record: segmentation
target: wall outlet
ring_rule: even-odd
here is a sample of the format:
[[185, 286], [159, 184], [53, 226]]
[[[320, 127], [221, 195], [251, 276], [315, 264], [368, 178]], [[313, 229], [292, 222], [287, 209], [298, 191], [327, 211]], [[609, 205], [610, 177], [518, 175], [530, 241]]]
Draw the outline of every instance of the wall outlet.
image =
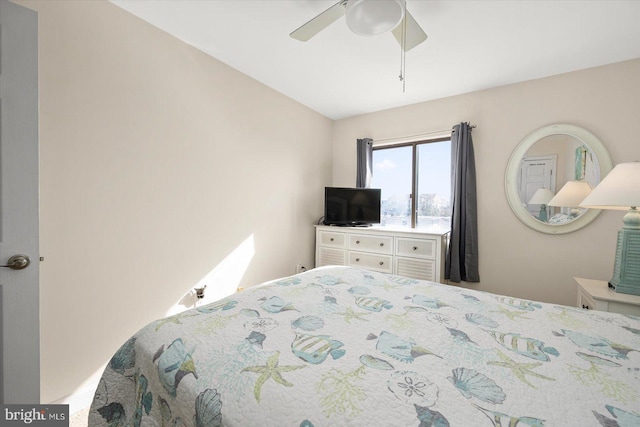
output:
[[307, 270], [306, 267], [301, 264], [297, 264], [296, 267], [296, 271], [295, 269], [296, 274], [304, 272]]

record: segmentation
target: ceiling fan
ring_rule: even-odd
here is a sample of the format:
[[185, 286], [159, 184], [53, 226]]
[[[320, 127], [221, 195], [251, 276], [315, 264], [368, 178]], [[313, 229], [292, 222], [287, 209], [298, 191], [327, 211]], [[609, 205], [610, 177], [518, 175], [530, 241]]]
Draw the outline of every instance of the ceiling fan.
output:
[[365, 36], [377, 35], [391, 30], [394, 36], [405, 52], [412, 49], [427, 39], [427, 35], [413, 17], [406, 9], [406, 4], [404, 0], [341, 0], [289, 34], [292, 38], [302, 41], [307, 41], [339, 18], [346, 14], [346, 24], [354, 33]]

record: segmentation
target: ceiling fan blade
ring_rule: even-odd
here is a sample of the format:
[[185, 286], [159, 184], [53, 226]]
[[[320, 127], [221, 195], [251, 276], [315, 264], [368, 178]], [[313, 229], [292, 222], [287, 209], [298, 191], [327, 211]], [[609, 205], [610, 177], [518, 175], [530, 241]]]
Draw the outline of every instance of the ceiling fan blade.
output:
[[403, 28], [406, 19], [406, 35], [405, 52], [412, 49], [423, 42], [427, 39], [427, 35], [410, 13], [406, 10], [405, 16], [398, 26], [392, 30], [393, 35], [402, 47], [402, 42]]
[[307, 41], [339, 18], [345, 14], [345, 6], [347, 2], [346, 0], [341, 0], [335, 4], [309, 21], [290, 33], [290, 36], [295, 39], [302, 41]]

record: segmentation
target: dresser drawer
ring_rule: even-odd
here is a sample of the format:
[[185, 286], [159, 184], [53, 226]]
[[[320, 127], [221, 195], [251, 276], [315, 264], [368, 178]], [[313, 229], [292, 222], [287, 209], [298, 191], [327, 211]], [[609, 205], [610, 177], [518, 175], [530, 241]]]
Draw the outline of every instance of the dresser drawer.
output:
[[578, 292], [578, 307], [580, 308], [593, 310], [597, 309], [595, 301], [592, 299], [579, 289]]
[[370, 252], [380, 254], [385, 254], [392, 255], [393, 237], [385, 236], [378, 236], [374, 235], [370, 236], [364, 235], [349, 235], [349, 249], [359, 251]]
[[317, 254], [316, 267], [331, 265], [345, 265], [345, 256], [346, 252], [344, 250], [324, 247], [319, 247]]
[[435, 260], [425, 259], [411, 258], [397, 257], [395, 260], [395, 274], [408, 277], [436, 282], [438, 281], [436, 274], [436, 264]]
[[375, 254], [349, 251], [348, 256], [348, 265], [388, 273], [392, 273], [393, 269], [392, 260], [392, 256], [388, 256]]
[[429, 240], [421, 239], [423, 240], [408, 238], [396, 238], [396, 250], [395, 255], [397, 256], [418, 258], [425, 259], [435, 259], [436, 254], [437, 242], [434, 240]]
[[320, 231], [318, 234], [319, 245], [322, 246], [340, 248], [345, 248], [346, 237], [344, 233], [339, 233], [327, 231]]

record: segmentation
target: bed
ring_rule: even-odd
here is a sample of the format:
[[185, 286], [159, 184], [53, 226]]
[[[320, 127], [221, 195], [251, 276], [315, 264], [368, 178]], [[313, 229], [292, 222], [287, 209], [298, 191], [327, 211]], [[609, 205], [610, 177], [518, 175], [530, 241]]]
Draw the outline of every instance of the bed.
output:
[[89, 415], [90, 426], [361, 426], [640, 426], [640, 318], [530, 301], [348, 267], [324, 267], [260, 285], [216, 302], [150, 323], [123, 344], [108, 364], [99, 383]]

